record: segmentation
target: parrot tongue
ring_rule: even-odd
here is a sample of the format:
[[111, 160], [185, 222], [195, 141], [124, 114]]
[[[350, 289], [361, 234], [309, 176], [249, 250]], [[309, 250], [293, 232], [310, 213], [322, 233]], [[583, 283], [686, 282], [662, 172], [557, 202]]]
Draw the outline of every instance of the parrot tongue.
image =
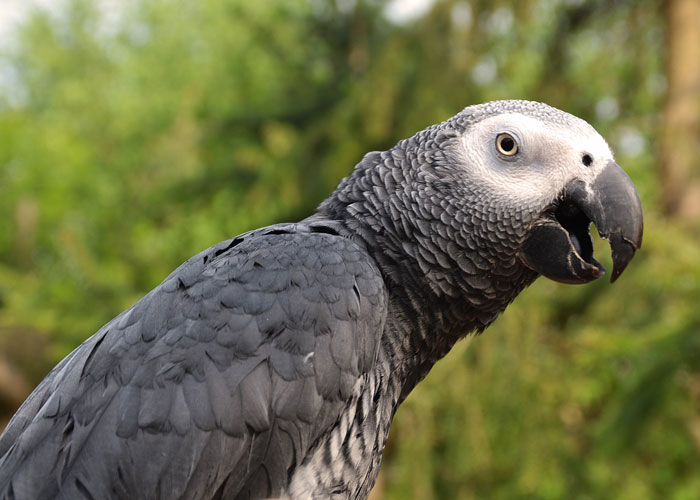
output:
[[592, 238], [589, 230], [591, 221], [575, 204], [565, 199], [556, 209], [554, 215], [556, 220], [567, 232], [576, 255], [591, 265], [596, 266], [602, 271], [601, 276], [606, 272], [603, 266], [594, 258]]

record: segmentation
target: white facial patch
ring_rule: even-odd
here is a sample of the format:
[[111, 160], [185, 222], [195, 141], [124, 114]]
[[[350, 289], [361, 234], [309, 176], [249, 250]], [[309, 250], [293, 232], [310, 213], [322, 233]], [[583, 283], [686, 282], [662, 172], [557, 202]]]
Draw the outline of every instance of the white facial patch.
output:
[[[534, 202], [554, 199], [571, 180], [580, 179], [588, 184], [613, 156], [605, 140], [585, 121], [572, 116], [569, 123], [563, 124], [542, 121], [533, 117], [517, 113], [510, 113], [487, 118], [468, 128], [462, 137], [462, 150], [467, 177], [483, 190], [493, 193], [495, 197]], [[496, 138], [503, 133], [511, 134], [518, 144], [518, 153], [510, 157], [505, 157], [496, 151]], [[591, 161], [587, 166], [582, 159], [587, 154]]]

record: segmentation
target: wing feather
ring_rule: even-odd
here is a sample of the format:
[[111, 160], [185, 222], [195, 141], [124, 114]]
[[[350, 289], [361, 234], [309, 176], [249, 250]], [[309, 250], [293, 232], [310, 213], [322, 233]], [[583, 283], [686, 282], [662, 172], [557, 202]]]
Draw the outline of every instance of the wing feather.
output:
[[386, 290], [370, 258], [357, 244], [330, 231], [312, 232], [303, 224], [265, 228], [222, 243], [190, 259], [147, 296], [102, 328], [55, 368], [27, 400], [0, 439], [0, 498], [30, 499], [57, 498], [102, 498], [187, 499], [255, 497], [282, 494], [290, 473], [339, 419], [356, 387], [371, 368], [386, 312]]

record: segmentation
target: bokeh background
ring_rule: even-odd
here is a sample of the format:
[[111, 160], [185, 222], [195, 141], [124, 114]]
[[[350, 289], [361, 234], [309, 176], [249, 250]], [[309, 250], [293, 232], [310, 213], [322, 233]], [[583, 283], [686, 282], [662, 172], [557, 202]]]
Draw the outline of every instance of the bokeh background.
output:
[[[49, 369], [86, 337], [139, 298], [188, 257], [221, 240], [258, 226], [306, 217], [367, 151], [380, 150], [477, 102], [505, 98], [542, 100], [588, 120], [607, 138], [641, 193], [646, 219], [645, 244], [621, 279], [612, 286], [605, 280], [584, 286], [565, 286], [541, 279], [526, 291], [485, 334], [459, 343], [398, 410], [374, 499], [700, 499], [700, 2], [696, 0], [259, 0], [0, 0], [0, 428]], [[607, 245], [597, 240], [598, 253], [610, 269]]]

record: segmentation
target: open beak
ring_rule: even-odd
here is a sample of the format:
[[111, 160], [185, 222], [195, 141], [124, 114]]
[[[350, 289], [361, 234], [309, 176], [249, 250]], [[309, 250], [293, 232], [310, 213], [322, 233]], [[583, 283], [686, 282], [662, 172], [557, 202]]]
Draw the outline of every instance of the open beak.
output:
[[560, 198], [543, 216], [532, 229], [522, 249], [521, 259], [528, 267], [553, 280], [565, 283], [586, 283], [601, 277], [605, 272], [604, 267], [594, 258], [592, 241], [589, 230], [591, 221], [595, 224], [601, 237], [609, 241], [612, 251], [613, 268], [611, 282], [618, 278], [632, 259], [637, 249], [641, 248], [643, 228], [643, 218], [640, 200], [630, 177], [611, 159], [590, 185], [576, 179], [569, 184]]

